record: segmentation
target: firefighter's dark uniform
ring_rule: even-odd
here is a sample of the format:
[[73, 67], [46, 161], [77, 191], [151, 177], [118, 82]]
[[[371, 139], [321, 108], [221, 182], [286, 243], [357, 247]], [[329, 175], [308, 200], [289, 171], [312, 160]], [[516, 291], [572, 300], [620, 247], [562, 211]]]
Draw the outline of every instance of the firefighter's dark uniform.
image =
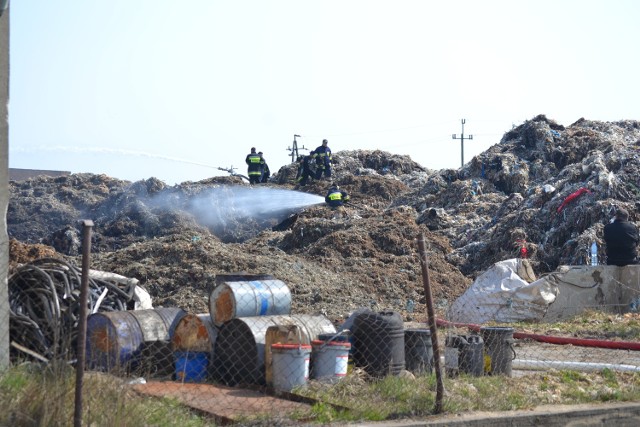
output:
[[246, 160], [248, 167], [248, 175], [250, 184], [257, 184], [261, 182], [264, 163], [264, 159], [252, 149], [251, 153], [247, 155]]
[[270, 170], [265, 160], [262, 152], [257, 153], [259, 154], [262, 159], [262, 172], [261, 181], [259, 182], [266, 183], [267, 183], [269, 179], [270, 175]]
[[328, 192], [325, 198], [325, 202], [333, 209], [336, 209], [342, 206], [345, 202], [349, 201], [350, 197], [347, 193], [336, 186], [331, 188]]
[[309, 178], [313, 178], [315, 176], [315, 172], [312, 167], [312, 161], [314, 157], [314, 152], [312, 151], [309, 155], [301, 157], [299, 160], [299, 166], [296, 178], [296, 180], [301, 186], [305, 186], [307, 183]]
[[328, 142], [325, 138], [322, 143], [322, 145], [315, 149], [315, 153], [316, 165], [317, 169], [315, 178], [320, 179], [323, 175], [328, 178], [332, 177], [331, 176], [331, 162], [332, 158], [331, 149], [327, 146]]

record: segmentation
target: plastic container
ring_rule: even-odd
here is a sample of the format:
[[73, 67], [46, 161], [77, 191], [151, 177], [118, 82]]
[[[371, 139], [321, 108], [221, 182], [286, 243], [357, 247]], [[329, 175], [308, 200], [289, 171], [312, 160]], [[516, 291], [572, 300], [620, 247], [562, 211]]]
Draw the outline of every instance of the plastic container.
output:
[[404, 323], [401, 315], [396, 312], [367, 312], [357, 315], [353, 323], [353, 355], [355, 367], [361, 367], [371, 376], [380, 378], [390, 374], [397, 375], [405, 368]]
[[336, 382], [346, 377], [348, 370], [349, 353], [351, 346], [350, 342], [315, 340], [312, 343], [312, 351], [311, 378], [328, 382]]
[[598, 264], [598, 247], [596, 242], [594, 240], [591, 245], [590, 252], [591, 250], [591, 265], [593, 266], [597, 266]]
[[180, 351], [174, 352], [175, 362], [175, 377], [176, 381], [187, 382], [203, 382], [207, 379], [207, 375], [209, 362], [209, 352], [187, 352]]
[[433, 358], [433, 349], [431, 339], [431, 332], [427, 329], [405, 329], [405, 361], [406, 369], [417, 375], [421, 375], [427, 373], [432, 373], [434, 363]]
[[484, 373], [484, 356], [483, 351], [484, 343], [482, 338], [477, 335], [452, 335], [446, 337], [445, 346], [445, 370], [448, 376], [454, 377], [461, 373], [465, 373], [474, 376], [482, 376]]
[[273, 362], [273, 378], [274, 388], [277, 390], [290, 392], [296, 387], [301, 386], [307, 383], [309, 377], [310, 357], [312, 349], [311, 345], [295, 344], [281, 344], [275, 343], [271, 347]]
[[350, 347], [348, 361], [348, 365], [347, 374], [351, 373], [354, 367], [353, 350], [353, 336], [350, 330], [343, 329], [336, 334], [318, 334], [318, 340], [325, 341], [346, 342], [350, 343]]
[[283, 325], [278, 325], [269, 326], [266, 331], [265, 340], [265, 353], [264, 357], [265, 373], [265, 381], [267, 386], [273, 386], [273, 368], [271, 348], [272, 344], [309, 344], [308, 339], [306, 343], [306, 334], [304, 339], [300, 326], [293, 324], [287, 325]]
[[486, 354], [490, 359], [490, 368], [488, 373], [492, 375], [505, 375], [510, 377], [512, 374], [512, 362], [516, 355], [513, 345], [515, 341], [513, 338], [514, 328], [506, 327], [482, 327], [480, 331], [484, 341], [485, 345], [484, 349]]

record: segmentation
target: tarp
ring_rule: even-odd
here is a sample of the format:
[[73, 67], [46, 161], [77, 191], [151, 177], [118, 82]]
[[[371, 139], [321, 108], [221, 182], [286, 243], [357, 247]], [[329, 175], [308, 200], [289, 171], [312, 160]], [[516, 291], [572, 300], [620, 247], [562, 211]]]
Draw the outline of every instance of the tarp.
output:
[[[556, 285], [544, 279], [536, 280], [530, 265], [527, 259], [514, 258], [496, 263], [477, 278], [469, 289], [452, 304], [447, 317], [453, 322], [470, 323], [484, 323], [492, 321], [505, 323], [529, 320], [538, 320], [542, 318], [549, 306], [557, 297], [558, 289]], [[534, 280], [532, 284], [528, 282]]]

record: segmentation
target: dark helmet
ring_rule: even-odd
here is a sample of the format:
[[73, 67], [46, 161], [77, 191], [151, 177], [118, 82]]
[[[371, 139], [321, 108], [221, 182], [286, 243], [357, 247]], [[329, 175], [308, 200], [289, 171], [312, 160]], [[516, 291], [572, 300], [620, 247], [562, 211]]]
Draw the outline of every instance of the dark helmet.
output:
[[256, 148], [254, 147], [251, 148], [251, 153], [255, 153], [256, 152]]
[[315, 151], [313, 150], [309, 152], [309, 155], [311, 155], [315, 154]]
[[323, 139], [322, 143], [324, 144], [329, 142], [328, 141], [327, 139]]
[[263, 155], [263, 152], [259, 151], [261, 152], [258, 152], [259, 155]]

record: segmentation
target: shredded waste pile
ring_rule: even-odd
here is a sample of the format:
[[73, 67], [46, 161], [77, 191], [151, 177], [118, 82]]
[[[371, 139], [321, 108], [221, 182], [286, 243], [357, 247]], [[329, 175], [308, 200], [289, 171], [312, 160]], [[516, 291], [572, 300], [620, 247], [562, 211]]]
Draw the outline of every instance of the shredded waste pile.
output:
[[[585, 265], [592, 240], [599, 243], [601, 260], [605, 259], [602, 231], [616, 206], [626, 207], [635, 223], [640, 217], [640, 158], [640, 121], [600, 122], [581, 119], [566, 128], [540, 115], [505, 133], [501, 141], [456, 170], [430, 170], [403, 156], [380, 151], [339, 151], [334, 154], [333, 181], [352, 196], [341, 215], [321, 204], [330, 182], [313, 180], [305, 187], [297, 187], [294, 180], [298, 165], [285, 166], [266, 184], [251, 186], [239, 177], [221, 177], [169, 186], [154, 178], [132, 183], [102, 175], [80, 174], [54, 178], [42, 177], [10, 183], [10, 202], [7, 219], [11, 245], [11, 270], [40, 257], [56, 257], [81, 266], [82, 219], [93, 220], [91, 268], [137, 279], [153, 298], [154, 306], [176, 306], [193, 313], [208, 313], [208, 300], [217, 275], [234, 273], [269, 274], [290, 286], [292, 294], [292, 313], [323, 314], [338, 322], [360, 307], [400, 311], [407, 321], [424, 319], [425, 298], [416, 238], [425, 235], [431, 287], [438, 309], [443, 311], [470, 286], [474, 279], [497, 261], [526, 256], [537, 275], [555, 270], [560, 265]], [[264, 200], [278, 200], [278, 207], [265, 206]]]

